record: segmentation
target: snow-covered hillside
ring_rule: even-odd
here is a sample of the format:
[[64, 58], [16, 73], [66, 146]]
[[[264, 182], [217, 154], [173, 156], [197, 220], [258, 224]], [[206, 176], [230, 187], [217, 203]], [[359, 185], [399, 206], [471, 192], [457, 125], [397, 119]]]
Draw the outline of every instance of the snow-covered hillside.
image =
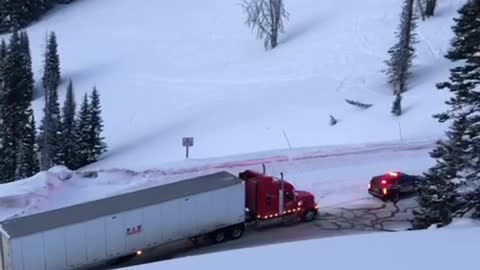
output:
[[[404, 97], [404, 115], [397, 119], [390, 112], [393, 96], [382, 71], [389, 47], [393, 45], [402, 0], [285, 0], [290, 17], [277, 49], [265, 52], [261, 41], [243, 24], [245, 17], [237, 0], [173, 1], [83, 0], [55, 10], [40, 21], [27, 29], [30, 35], [36, 80], [40, 80], [46, 31], [55, 31], [58, 37], [64, 83], [59, 96], [64, 97], [67, 78], [74, 81], [77, 101], [96, 84], [102, 96], [105, 131], [110, 150], [103, 160], [91, 166], [97, 168], [118, 168], [149, 169], [165, 162], [182, 160], [184, 156], [181, 140], [182, 136], [195, 136], [192, 158], [203, 158], [288, 148], [287, 137], [292, 147], [397, 141], [401, 139], [435, 139], [442, 134], [442, 128], [430, 115], [443, 111], [447, 93], [435, 90], [434, 84], [447, 78], [449, 65], [443, 56], [450, 45], [452, 18], [463, 0], [439, 1], [437, 16], [419, 23], [417, 53], [411, 89]], [[374, 107], [363, 111], [344, 102], [346, 98], [372, 103]], [[37, 119], [41, 118], [43, 103], [40, 93], [34, 103]], [[340, 120], [335, 127], [329, 127], [329, 113]]]

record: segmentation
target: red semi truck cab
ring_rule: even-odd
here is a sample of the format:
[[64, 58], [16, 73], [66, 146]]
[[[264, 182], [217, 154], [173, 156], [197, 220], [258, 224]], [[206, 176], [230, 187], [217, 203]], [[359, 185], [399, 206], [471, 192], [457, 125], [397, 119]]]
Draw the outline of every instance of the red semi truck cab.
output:
[[248, 212], [249, 220], [266, 220], [288, 215], [295, 215], [307, 222], [312, 221], [318, 213], [318, 206], [315, 201], [314, 195], [305, 191], [297, 191], [293, 185], [284, 180], [253, 171], [247, 170], [239, 174], [239, 178], [245, 181], [246, 193], [246, 208]]

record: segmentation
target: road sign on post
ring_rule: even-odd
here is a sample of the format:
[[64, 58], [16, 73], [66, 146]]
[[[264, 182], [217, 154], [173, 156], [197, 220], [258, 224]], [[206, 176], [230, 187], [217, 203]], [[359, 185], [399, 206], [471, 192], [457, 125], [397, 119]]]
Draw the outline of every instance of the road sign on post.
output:
[[194, 143], [194, 138], [192, 137], [184, 137], [182, 140], [182, 144], [185, 148], [186, 146], [186, 157], [188, 160], [189, 156], [189, 148], [192, 147], [193, 147]]

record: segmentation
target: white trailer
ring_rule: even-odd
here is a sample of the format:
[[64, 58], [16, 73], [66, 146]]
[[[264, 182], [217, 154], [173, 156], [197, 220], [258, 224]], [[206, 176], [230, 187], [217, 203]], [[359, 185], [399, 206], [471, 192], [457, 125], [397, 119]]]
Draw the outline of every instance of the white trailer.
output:
[[0, 270], [58, 270], [83, 268], [174, 241], [205, 235], [209, 235], [218, 240], [229, 235], [234, 238], [241, 237], [245, 219], [245, 191], [244, 182], [235, 176], [226, 172], [213, 174], [107, 198], [37, 214], [10, 219], [0, 223], [1, 238], [0, 251]]

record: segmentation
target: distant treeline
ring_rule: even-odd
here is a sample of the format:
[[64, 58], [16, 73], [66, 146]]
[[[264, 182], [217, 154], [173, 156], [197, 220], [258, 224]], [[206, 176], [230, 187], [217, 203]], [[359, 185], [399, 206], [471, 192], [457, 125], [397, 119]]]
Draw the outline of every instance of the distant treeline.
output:
[[20, 29], [27, 26], [38, 19], [58, 4], [67, 4], [72, 2], [75, 0], [0, 0], [0, 33], [12, 32], [12, 31]]

